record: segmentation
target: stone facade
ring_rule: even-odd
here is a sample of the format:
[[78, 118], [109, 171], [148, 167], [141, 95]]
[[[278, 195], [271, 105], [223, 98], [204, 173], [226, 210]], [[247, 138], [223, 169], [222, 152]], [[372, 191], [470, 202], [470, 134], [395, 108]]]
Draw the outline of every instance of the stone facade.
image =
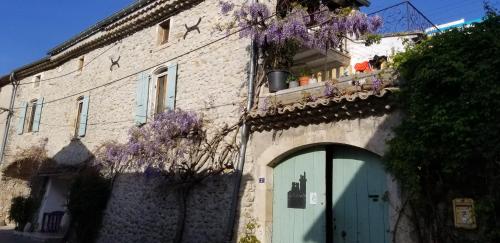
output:
[[11, 202], [14, 197], [21, 196], [25, 196], [29, 195], [30, 191], [28, 186], [26, 182], [21, 180], [1, 178], [0, 183], [1, 188], [0, 193], [0, 225], [11, 222], [8, 218]]
[[[131, 174], [120, 176], [115, 185], [110, 202], [106, 211], [100, 236], [98, 242], [171, 242], [175, 234], [179, 202], [173, 191], [169, 191], [159, 186], [162, 182], [157, 179], [147, 179], [143, 175]], [[229, 175], [209, 179], [200, 186], [195, 187], [187, 201], [186, 229], [184, 238], [184, 242], [225, 242], [226, 226], [231, 201], [232, 185], [234, 181], [233, 177]]]
[[[25, 182], [18, 180], [10, 180], [4, 177], [3, 173], [0, 173], [0, 226], [8, 222], [8, 212], [12, 198], [17, 196], [30, 194]], [[8, 85], [0, 88], [0, 107], [8, 109], [10, 104], [10, 100], [12, 92], [12, 86]], [[2, 146], [5, 129], [8, 116], [8, 112], [2, 112], [0, 115], [0, 146]], [[4, 168], [2, 164], [0, 164], [0, 168]]]
[[[15, 113], [11, 125], [4, 166], [13, 161], [17, 150], [38, 144], [42, 140], [47, 139], [48, 155], [61, 164], [77, 164], [91, 157], [97, 146], [108, 140], [124, 141], [127, 137], [127, 131], [134, 123], [137, 81], [140, 74], [149, 74], [155, 80], [155, 71], [174, 63], [178, 64], [176, 100], [176, 108], [196, 111], [213, 121], [214, 129], [226, 123], [231, 124], [239, 119], [246, 94], [246, 84], [249, 61], [248, 40], [233, 36], [206, 46], [223, 35], [213, 29], [224, 17], [219, 14], [218, 0], [208, 0], [197, 3], [170, 17], [170, 41], [162, 46], [157, 44], [158, 24], [148, 26], [113, 42], [84, 53], [84, 68], [76, 72], [81, 56], [77, 56], [43, 72], [41, 86], [35, 87], [32, 83], [36, 74], [23, 78], [15, 99]], [[392, 135], [391, 129], [399, 122], [399, 112], [394, 112], [366, 118], [340, 120], [335, 122], [298, 127], [280, 131], [253, 133], [250, 139], [240, 192], [240, 201], [235, 227], [237, 237], [243, 235], [245, 224], [254, 217], [260, 225], [256, 235], [263, 242], [271, 242], [272, 226], [272, 166], [286, 155], [303, 148], [320, 144], [344, 144], [359, 147], [383, 156], [386, 147], [385, 140]], [[159, 191], [160, 182], [154, 179], [148, 180], [141, 175], [126, 174], [118, 177], [107, 208], [98, 242], [166, 242], [174, 236], [177, 211], [177, 201], [170, 191]], [[207, 180], [202, 186], [195, 188], [188, 201], [188, 214], [186, 220], [186, 242], [224, 242], [234, 183], [231, 174]], [[41, 113], [40, 130], [34, 133], [17, 134], [16, 129], [20, 114], [20, 103], [43, 97], [45, 102]], [[0, 197], [0, 216], [5, 217], [12, 196], [27, 193], [28, 189], [25, 184], [12, 181], [3, 181]], [[80, 138], [74, 138], [78, 96], [90, 96], [86, 135]], [[98, 33], [51, 57], [58, 58], [99, 37], [104, 33]], [[397, 186], [388, 175], [388, 184], [395, 207], [401, 204]], [[186, 26], [195, 25], [201, 16], [200, 33], [193, 31], [186, 34]], [[362, 47], [352, 43], [351, 53], [357, 53]], [[400, 239], [409, 239], [408, 231], [401, 231]], [[110, 60], [119, 59], [119, 67], [113, 66]], [[257, 178], [267, 178], [266, 183], [257, 183]], [[390, 212], [393, 223], [395, 215], [394, 210]], [[155, 97], [150, 86], [150, 98]], [[388, 48], [383, 47], [381, 52], [386, 53]], [[138, 10], [129, 14], [134, 15]]]
[[[154, 71], [174, 63], [178, 64], [177, 79], [176, 108], [195, 111], [203, 114], [205, 118], [213, 121], [214, 130], [225, 123], [231, 124], [237, 121], [240, 115], [240, 104], [244, 99], [249, 57], [247, 49], [250, 41], [233, 36], [203, 47], [224, 35], [214, 30], [217, 23], [221, 22], [223, 17], [219, 13], [218, 0], [208, 0], [195, 5], [171, 17], [169, 42], [163, 45], [157, 45], [158, 26], [154, 25], [143, 29], [113, 43], [83, 54], [85, 66], [82, 71], [74, 71], [78, 68], [79, 56], [52, 69], [43, 71], [41, 84], [38, 88], [32, 84], [35, 75], [22, 79], [15, 100], [15, 114], [11, 126], [4, 165], [11, 163], [15, 158], [15, 154], [19, 149], [39, 144], [40, 140], [47, 139], [48, 155], [55, 158], [60, 164], [77, 164], [91, 156], [96, 147], [108, 140], [125, 141], [128, 129], [134, 125], [137, 79], [142, 72], [152, 75], [152, 80], [155, 80]], [[138, 179], [125, 176], [118, 181], [110, 201], [101, 237], [101, 242], [108, 242], [118, 236], [123, 237], [134, 235], [134, 240], [148, 239], [147, 242], [160, 242], [170, 231], [162, 226], [175, 224], [169, 220], [167, 213], [173, 218], [176, 211], [168, 212], [169, 207], [175, 209], [175, 202], [169, 197], [144, 207], [144, 196], [159, 198], [152, 195], [153, 191], [144, 191], [155, 187], [148, 183], [136, 183]], [[232, 192], [231, 183], [209, 182], [205, 191], [197, 193], [189, 203], [193, 205], [202, 205], [201, 209], [195, 206], [187, 220], [189, 227], [187, 231], [193, 238], [188, 241], [200, 240], [205, 236], [217, 243], [224, 235], [226, 215], [219, 212], [228, 211]], [[17, 134], [16, 129], [20, 115], [20, 103], [42, 97], [44, 99], [39, 132]], [[86, 135], [80, 138], [74, 138], [74, 127], [77, 109], [76, 100], [80, 95], [88, 95], [90, 98]], [[2, 196], [0, 200], [27, 191], [26, 187], [15, 186], [16, 190], [4, 190], [2, 185]], [[184, 25], [191, 26], [197, 23], [199, 17], [203, 18], [199, 26], [200, 32], [192, 31], [184, 38], [186, 30]], [[10, 205], [10, 199], [6, 199], [1, 202], [4, 213]], [[110, 59], [116, 60], [119, 56], [119, 66], [110, 70], [111, 63]], [[155, 227], [160, 227], [158, 235], [148, 236]], [[166, 218], [159, 216], [157, 207], [164, 210]], [[162, 203], [168, 201], [168, 205], [163, 208]], [[120, 238], [119, 242], [126, 242], [125, 238]]]

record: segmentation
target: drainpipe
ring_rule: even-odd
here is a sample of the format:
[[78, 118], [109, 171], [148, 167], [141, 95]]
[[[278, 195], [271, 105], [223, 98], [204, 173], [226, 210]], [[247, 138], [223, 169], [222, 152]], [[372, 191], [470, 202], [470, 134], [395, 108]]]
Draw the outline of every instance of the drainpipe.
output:
[[[231, 209], [230, 214], [228, 219], [227, 232], [227, 242], [232, 242], [234, 234], [234, 227], [236, 220], [236, 213], [238, 209], [239, 195], [245, 160], [247, 144], [249, 137], [250, 128], [245, 120], [241, 127], [241, 138], [239, 156], [238, 162], [236, 167], [236, 171], [234, 187], [232, 197]], [[246, 111], [251, 111], [254, 101], [255, 87], [256, 72], [258, 55], [258, 49], [256, 40], [255, 39], [251, 41], [250, 63], [248, 81], [247, 100]], [[258, 0], [254, 0], [251, 2], [258, 2]]]
[[14, 113], [13, 111], [16, 92], [17, 92], [18, 82], [15, 78], [15, 74], [13, 71], [10, 76], [10, 81], [12, 85], [12, 90], [8, 112], [5, 126], [4, 131], [1, 149], [0, 156], [0, 164], [3, 163], [4, 159], [6, 145], [8, 137], [8, 133], [11, 119]]

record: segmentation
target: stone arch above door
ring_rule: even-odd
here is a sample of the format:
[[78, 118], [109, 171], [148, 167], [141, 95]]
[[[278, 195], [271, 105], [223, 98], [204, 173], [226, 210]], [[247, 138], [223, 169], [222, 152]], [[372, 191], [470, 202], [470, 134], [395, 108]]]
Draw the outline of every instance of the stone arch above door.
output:
[[[332, 144], [346, 145], [358, 148], [382, 156], [387, 149], [386, 142], [392, 135], [392, 128], [399, 123], [400, 117], [398, 111], [378, 117], [372, 117], [360, 119], [346, 120], [325, 124], [317, 124], [292, 128], [281, 131], [273, 131], [253, 133], [249, 145], [249, 152], [247, 155], [247, 165], [245, 165], [245, 172], [251, 175], [255, 182], [255, 194], [254, 203], [252, 207], [254, 214], [262, 228], [259, 237], [264, 242], [271, 242], [272, 232], [273, 169], [277, 164], [288, 156], [298, 151], [317, 146]], [[395, 184], [390, 186], [396, 188]]]
[[383, 116], [349, 120], [342, 120], [337, 122], [324, 124], [318, 124], [287, 129], [288, 130], [261, 132], [252, 134], [251, 143], [251, 151], [254, 163], [258, 166], [271, 166], [284, 157], [296, 151], [309, 147], [324, 144], [343, 144], [361, 148], [382, 156], [387, 148], [386, 141], [393, 136], [392, 128], [399, 123], [400, 117], [398, 112], [394, 112]]

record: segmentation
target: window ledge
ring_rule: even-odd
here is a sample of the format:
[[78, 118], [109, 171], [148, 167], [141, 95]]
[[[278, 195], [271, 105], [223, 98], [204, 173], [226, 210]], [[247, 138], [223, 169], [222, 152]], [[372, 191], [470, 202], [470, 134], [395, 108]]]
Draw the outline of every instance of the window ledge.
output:
[[163, 44], [156, 44], [156, 46], [150, 50], [152, 51], [150, 52], [158, 52], [168, 48], [174, 44], [170, 41], [168, 42], [167, 42]]

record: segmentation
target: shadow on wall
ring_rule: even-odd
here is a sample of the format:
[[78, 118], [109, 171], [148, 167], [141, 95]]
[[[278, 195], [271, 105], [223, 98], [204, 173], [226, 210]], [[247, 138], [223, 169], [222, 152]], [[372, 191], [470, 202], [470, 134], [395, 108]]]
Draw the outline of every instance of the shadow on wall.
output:
[[[52, 157], [48, 158], [40, 155], [46, 151], [42, 145], [39, 149], [37, 156], [33, 156], [38, 159], [32, 159], [31, 156], [19, 159], [13, 162], [3, 169], [4, 176], [1, 181], [8, 185], [13, 184], [9, 190], [2, 190], [0, 199], [2, 204], [2, 218], [7, 218], [12, 198], [21, 194], [17, 191], [25, 191], [24, 195], [31, 197], [40, 202], [37, 211], [33, 216], [31, 222], [37, 222], [40, 229], [44, 212], [59, 211], [63, 211], [69, 187], [73, 178], [84, 164], [92, 159], [93, 155], [81, 141], [77, 140], [72, 140], [69, 144], [64, 147]], [[61, 191], [61, 187], [66, 189]]]
[[[290, 212], [281, 221], [285, 225], [279, 225], [283, 230], [275, 229], [277, 219], [273, 218], [273, 227], [274, 235], [278, 230], [286, 234], [278, 233], [280, 239], [284, 237], [284, 242], [358, 242], [362, 243], [373, 242], [414, 242], [415, 237], [411, 222], [407, 216], [400, 217], [402, 196], [392, 176], [385, 172], [381, 157], [365, 149], [341, 144], [319, 145], [327, 147], [326, 164], [323, 168], [326, 172], [326, 198], [325, 205], [313, 220], [309, 220], [305, 214], [299, 222], [291, 220], [292, 216], [302, 209], [287, 207], [287, 202], [280, 201], [281, 207], [288, 208]], [[364, 147], [372, 151], [383, 152], [386, 147], [387, 133], [395, 124], [392, 116], [382, 122]], [[305, 195], [306, 207], [310, 207], [316, 199], [312, 196], [316, 190], [308, 183]], [[296, 182], [304, 172], [296, 167], [294, 173], [293, 181]], [[293, 157], [309, 149], [299, 148], [301, 150], [293, 152]], [[275, 135], [278, 140], [282, 132]], [[313, 166], [312, 162], [308, 163], [308, 167]], [[290, 157], [290, 152], [283, 156]], [[281, 189], [280, 194], [287, 193]], [[308, 172], [307, 181], [311, 177]], [[302, 229], [302, 233], [295, 234]], [[277, 177], [274, 181], [276, 187]], [[408, 214], [407, 208], [404, 213]]]
[[[325, 242], [326, 235], [326, 242], [342, 242], [379, 243], [390, 242], [392, 238], [389, 234], [390, 228], [388, 224], [388, 192], [386, 186], [386, 176], [379, 158], [375, 155], [362, 149], [346, 146], [337, 146], [330, 146], [327, 150], [326, 173], [326, 201], [322, 216], [316, 219], [303, 238], [303, 242]], [[308, 190], [307, 195], [307, 206], [311, 207], [312, 199]], [[323, 237], [318, 234], [323, 228], [325, 231]], [[333, 154], [333, 158], [328, 156], [329, 152]]]
[[[172, 241], [175, 235], [177, 224], [178, 207], [179, 203], [175, 191], [164, 188], [164, 179], [160, 177], [147, 177], [141, 173], [121, 174], [115, 182], [109, 202], [104, 216], [103, 223], [97, 242], [138, 242], [159, 243]], [[184, 242], [224, 242], [228, 217], [230, 212], [232, 188], [235, 174], [224, 174], [217, 176], [209, 177], [193, 188], [188, 198], [184, 236]]]
[[69, 165], [71, 166], [78, 165], [84, 162], [87, 162], [94, 158], [93, 154], [88, 149], [79, 139], [72, 139], [68, 145], [64, 147], [58, 152], [53, 156], [53, 160], [55, 160], [58, 164], [63, 165]]
[[[92, 153], [88, 149], [79, 139], [73, 139], [70, 143], [57, 152], [51, 159], [54, 162], [49, 165], [41, 167], [37, 174], [37, 178], [43, 179], [44, 183], [39, 195], [43, 195], [38, 212], [34, 219], [38, 226], [35, 230], [40, 231], [60, 231], [59, 227], [49, 228], [45, 219], [48, 215], [54, 213], [58, 213], [62, 216], [66, 210], [66, 205], [68, 201], [69, 192], [71, 185], [81, 169], [85, 167], [94, 157]], [[35, 191], [33, 187], [31, 192]]]

